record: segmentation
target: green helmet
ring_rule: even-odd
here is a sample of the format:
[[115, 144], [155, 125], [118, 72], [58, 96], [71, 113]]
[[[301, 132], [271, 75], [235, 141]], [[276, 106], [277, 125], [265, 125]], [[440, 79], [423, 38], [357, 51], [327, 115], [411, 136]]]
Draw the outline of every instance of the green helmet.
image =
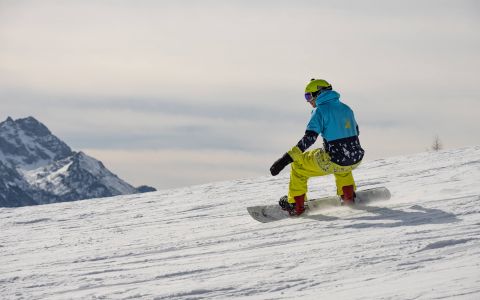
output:
[[305, 98], [308, 102], [312, 101], [324, 90], [332, 90], [332, 86], [326, 81], [321, 79], [311, 79], [311, 80], [307, 85], [305, 89]]
[[331, 90], [332, 88], [331, 84], [330, 84], [326, 81], [322, 79], [311, 79], [311, 80], [307, 85], [305, 89], [305, 93], [313, 93], [324, 90]]

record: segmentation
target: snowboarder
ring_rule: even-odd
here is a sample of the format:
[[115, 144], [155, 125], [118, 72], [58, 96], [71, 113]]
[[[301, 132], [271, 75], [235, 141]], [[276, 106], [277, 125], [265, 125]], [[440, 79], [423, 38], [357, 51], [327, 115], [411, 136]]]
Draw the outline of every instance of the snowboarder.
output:
[[[327, 81], [320, 79], [311, 79], [305, 89], [305, 98], [313, 109], [305, 134], [301, 140], [271, 166], [270, 171], [273, 176], [278, 175], [288, 164], [292, 163], [291, 170], [288, 196], [281, 197], [279, 204], [282, 209], [288, 211], [290, 215], [301, 215], [305, 210], [306, 193], [308, 189], [307, 182], [310, 177], [334, 174], [337, 188], [337, 193], [345, 204], [353, 204], [354, 202], [356, 188], [352, 172], [362, 161], [364, 153], [358, 138], [359, 130], [352, 110], [339, 100], [340, 96]], [[324, 147], [310, 151], [306, 151], [316, 140], [320, 134], [323, 138]]]

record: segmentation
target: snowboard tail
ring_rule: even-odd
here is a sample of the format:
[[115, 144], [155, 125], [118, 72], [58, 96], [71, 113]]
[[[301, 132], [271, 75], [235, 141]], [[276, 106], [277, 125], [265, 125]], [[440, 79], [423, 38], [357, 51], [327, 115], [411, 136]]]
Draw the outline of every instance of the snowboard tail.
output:
[[[252, 217], [254, 219], [260, 222], [265, 223], [276, 221], [289, 218], [293, 218], [287, 212], [282, 210], [278, 204], [271, 204], [273, 205], [268, 205], [247, 207], [247, 211]], [[379, 187], [358, 191], [356, 192], [355, 205], [361, 205], [376, 201], [387, 200], [391, 197], [390, 191], [385, 187]], [[341, 206], [342, 202], [339, 196], [329, 196], [320, 198], [308, 200], [305, 203], [306, 210], [300, 217], [307, 215], [311, 212], [321, 210], [330, 207]]]

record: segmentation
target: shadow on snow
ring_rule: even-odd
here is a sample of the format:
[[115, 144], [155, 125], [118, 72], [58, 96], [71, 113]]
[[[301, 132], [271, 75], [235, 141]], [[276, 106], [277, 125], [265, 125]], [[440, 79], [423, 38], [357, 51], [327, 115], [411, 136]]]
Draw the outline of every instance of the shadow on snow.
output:
[[382, 223], [361, 222], [344, 226], [346, 228], [365, 228], [380, 227], [384, 228], [404, 226], [415, 226], [429, 224], [439, 224], [452, 223], [460, 221], [455, 214], [446, 212], [439, 209], [426, 208], [419, 205], [415, 205], [408, 208], [413, 211], [409, 211], [397, 210], [383, 207], [365, 206], [354, 207], [353, 209], [366, 211], [374, 215], [371, 216], [364, 216], [356, 218], [350, 218], [346, 220], [359, 221], [383, 221], [388, 220], [396, 222]]

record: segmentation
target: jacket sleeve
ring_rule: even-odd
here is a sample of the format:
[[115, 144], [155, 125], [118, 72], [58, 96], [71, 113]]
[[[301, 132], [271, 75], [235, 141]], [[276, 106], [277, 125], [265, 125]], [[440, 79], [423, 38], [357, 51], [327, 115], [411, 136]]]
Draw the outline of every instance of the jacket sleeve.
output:
[[303, 152], [310, 147], [310, 146], [314, 144], [319, 134], [317, 132], [310, 130], [306, 130], [305, 134], [301, 140], [297, 143], [298, 148]]

